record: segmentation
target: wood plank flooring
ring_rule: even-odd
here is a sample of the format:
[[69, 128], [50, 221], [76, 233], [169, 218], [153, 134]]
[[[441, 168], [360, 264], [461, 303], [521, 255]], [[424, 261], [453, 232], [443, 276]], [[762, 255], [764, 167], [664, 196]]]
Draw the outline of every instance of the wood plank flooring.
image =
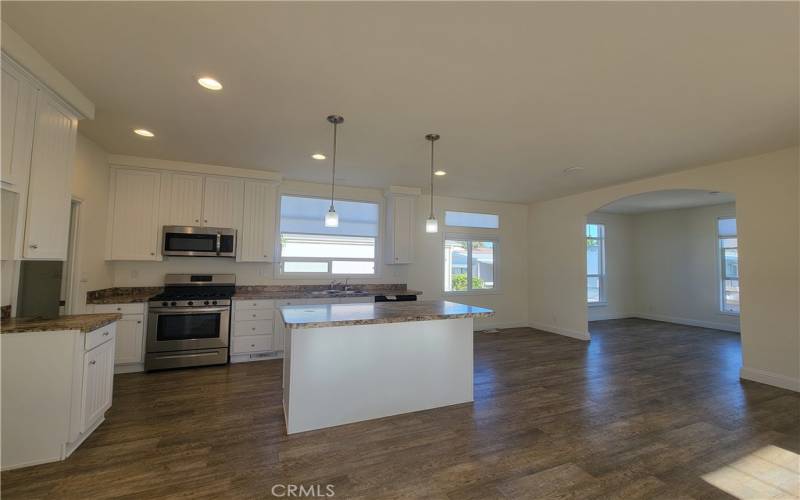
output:
[[593, 340], [589, 343], [525, 328], [476, 334], [475, 402], [286, 437], [281, 404], [281, 361], [271, 361], [115, 377], [114, 404], [100, 428], [66, 461], [2, 473], [3, 498], [263, 498], [286, 493], [280, 485], [320, 486], [333, 485], [336, 498], [437, 498], [460, 499], [517, 498], [731, 498], [701, 478], [770, 445], [792, 453], [800, 452], [800, 394], [760, 384], [739, 381], [740, 351], [738, 335], [719, 331], [634, 319], [591, 323]]

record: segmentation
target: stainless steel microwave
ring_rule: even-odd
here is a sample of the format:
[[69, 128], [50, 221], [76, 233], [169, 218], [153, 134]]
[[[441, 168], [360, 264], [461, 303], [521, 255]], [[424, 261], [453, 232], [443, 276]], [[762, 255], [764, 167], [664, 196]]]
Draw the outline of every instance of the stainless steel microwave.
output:
[[235, 257], [237, 234], [235, 229], [227, 228], [221, 228], [186, 226], [163, 226], [163, 256], [172, 256], [213, 257]]

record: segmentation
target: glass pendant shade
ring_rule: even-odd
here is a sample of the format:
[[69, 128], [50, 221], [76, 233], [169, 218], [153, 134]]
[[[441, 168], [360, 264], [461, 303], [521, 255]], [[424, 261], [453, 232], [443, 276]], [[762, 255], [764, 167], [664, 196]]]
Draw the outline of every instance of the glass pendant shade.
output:
[[339, 217], [332, 205], [329, 211], [325, 215], [324, 223], [325, 227], [338, 227], [339, 223]]
[[438, 232], [438, 222], [436, 218], [432, 216], [430, 216], [426, 221], [425, 227], [426, 233], [434, 233]]

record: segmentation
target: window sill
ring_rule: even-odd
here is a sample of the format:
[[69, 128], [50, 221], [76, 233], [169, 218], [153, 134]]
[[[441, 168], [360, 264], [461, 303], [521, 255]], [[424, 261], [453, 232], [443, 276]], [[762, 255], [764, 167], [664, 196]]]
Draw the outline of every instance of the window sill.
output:
[[608, 302], [591, 302], [586, 304], [589, 307], [603, 307], [608, 306]]
[[486, 289], [484, 290], [455, 291], [444, 291], [443, 294], [447, 297], [465, 296], [484, 295], [498, 295], [502, 294], [502, 291], [495, 289]]

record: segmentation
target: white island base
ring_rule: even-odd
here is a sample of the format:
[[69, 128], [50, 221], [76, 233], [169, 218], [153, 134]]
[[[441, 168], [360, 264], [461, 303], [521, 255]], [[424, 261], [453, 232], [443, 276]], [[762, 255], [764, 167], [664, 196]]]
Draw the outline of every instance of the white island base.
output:
[[464, 318], [307, 328], [292, 327], [286, 341], [284, 361], [284, 409], [288, 434], [473, 401], [473, 318]]

